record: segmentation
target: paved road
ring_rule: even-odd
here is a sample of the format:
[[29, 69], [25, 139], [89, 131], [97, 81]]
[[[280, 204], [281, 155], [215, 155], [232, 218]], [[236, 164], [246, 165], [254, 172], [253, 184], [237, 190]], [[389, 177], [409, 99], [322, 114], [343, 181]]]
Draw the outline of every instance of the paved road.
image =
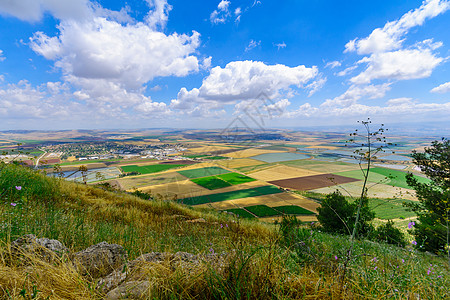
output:
[[37, 169], [39, 164], [40, 159], [44, 157], [45, 156], [47, 152], [45, 150], [44, 153], [38, 158], [36, 162], [35, 169]]

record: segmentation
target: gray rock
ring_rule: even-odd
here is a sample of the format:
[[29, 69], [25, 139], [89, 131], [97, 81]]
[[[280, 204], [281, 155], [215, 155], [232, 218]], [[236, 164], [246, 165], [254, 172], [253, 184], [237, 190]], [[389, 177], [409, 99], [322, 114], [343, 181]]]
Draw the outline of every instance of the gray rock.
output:
[[22, 257], [25, 252], [36, 254], [42, 259], [47, 261], [51, 261], [58, 257], [61, 257], [65, 254], [69, 254], [69, 249], [63, 245], [60, 241], [47, 238], [37, 238], [34, 234], [29, 234], [21, 237], [11, 243], [11, 254], [15, 257]]
[[129, 299], [142, 299], [146, 296], [148, 296], [150, 285], [149, 281], [130, 281], [120, 285], [120, 286], [110, 291], [104, 298], [108, 300]]
[[134, 260], [123, 265], [103, 278], [99, 279], [97, 283], [97, 289], [104, 294], [114, 288], [119, 286], [125, 282], [132, 281], [141, 281], [146, 275], [145, 266], [156, 263], [157, 264], [167, 263], [174, 271], [177, 268], [193, 268], [199, 264], [199, 256], [184, 252], [171, 253], [163, 252], [151, 252], [140, 256]]
[[115, 269], [124, 264], [127, 260], [128, 255], [122, 246], [115, 244], [109, 244], [106, 242], [102, 242], [74, 254], [74, 263], [81, 274], [87, 275], [93, 278], [98, 278], [106, 275], [110, 273]]

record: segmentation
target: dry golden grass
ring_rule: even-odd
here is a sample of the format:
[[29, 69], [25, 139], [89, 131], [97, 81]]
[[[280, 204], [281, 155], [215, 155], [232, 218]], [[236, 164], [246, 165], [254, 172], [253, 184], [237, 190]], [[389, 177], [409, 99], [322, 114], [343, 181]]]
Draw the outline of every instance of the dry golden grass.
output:
[[310, 170], [298, 168], [282, 165], [277, 165], [257, 172], [251, 173], [251, 177], [261, 180], [268, 181], [287, 179], [291, 178], [309, 176], [322, 174], [322, 173]]
[[252, 159], [242, 158], [243, 159], [239, 159], [223, 160], [217, 161], [217, 165], [218, 164], [227, 168], [235, 169], [236, 168], [251, 166], [260, 165], [264, 164], [264, 162]]
[[287, 151], [267, 150], [263, 149], [251, 148], [252, 149], [247, 149], [229, 153], [221, 155], [224, 156], [232, 158], [246, 158], [262, 154], [273, 153], [280, 153], [287, 152]]
[[0, 245], [0, 299], [95, 299], [93, 290], [89, 288], [89, 283], [76, 271], [71, 263], [67, 263], [68, 258], [55, 259], [51, 263], [44, 261], [32, 253], [23, 253], [24, 257], [29, 263], [25, 265], [15, 264], [11, 264], [12, 259], [10, 249], [10, 244]]

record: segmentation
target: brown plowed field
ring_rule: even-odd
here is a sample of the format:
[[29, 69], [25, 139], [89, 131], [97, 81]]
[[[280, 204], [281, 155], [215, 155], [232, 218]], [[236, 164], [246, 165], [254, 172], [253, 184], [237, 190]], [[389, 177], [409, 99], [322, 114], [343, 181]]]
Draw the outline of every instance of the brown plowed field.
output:
[[347, 177], [333, 174], [321, 174], [319, 175], [308, 176], [286, 179], [282, 180], [270, 181], [269, 183], [282, 187], [287, 188], [298, 190], [309, 190], [336, 185], [336, 184], [340, 184], [358, 181], [357, 179]]

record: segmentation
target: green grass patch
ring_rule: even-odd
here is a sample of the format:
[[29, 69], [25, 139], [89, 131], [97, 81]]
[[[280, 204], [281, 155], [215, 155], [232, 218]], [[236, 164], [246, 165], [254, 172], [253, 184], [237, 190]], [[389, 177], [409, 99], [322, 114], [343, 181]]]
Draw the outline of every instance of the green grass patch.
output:
[[246, 210], [242, 208], [237, 208], [233, 209], [228, 209], [225, 211], [230, 212], [231, 212], [243, 218], [246, 218], [251, 219], [256, 217], [254, 215], [250, 213]]
[[221, 201], [237, 199], [251, 197], [266, 195], [271, 194], [282, 193], [283, 191], [274, 186], [264, 186], [260, 187], [241, 190], [215, 194], [186, 198], [178, 200], [180, 202], [189, 205], [198, 205], [208, 203], [220, 202]]
[[191, 179], [191, 181], [197, 184], [210, 190], [214, 190], [230, 186], [233, 185], [215, 176], [208, 176], [210, 177], [206, 177]]
[[112, 162], [118, 162], [121, 160], [119, 159], [96, 159], [94, 160], [86, 160], [70, 162], [66, 162], [59, 164], [62, 166], [75, 165], [84, 164], [84, 165], [88, 163], [95, 163]]
[[133, 165], [125, 166], [121, 166], [122, 171], [126, 173], [133, 172], [137, 172], [141, 174], [146, 174], [155, 173], [175, 168], [186, 166], [185, 164], [156, 164], [154, 165], [141, 166]]
[[401, 218], [399, 219], [405, 218], [414, 217], [415, 213], [406, 209], [403, 205], [403, 203], [415, 202], [415, 201], [399, 199], [391, 199], [369, 198], [369, 207], [376, 213], [375, 217], [381, 219], [390, 220], [388, 219]]
[[227, 182], [232, 185], [236, 185], [249, 182], [256, 181], [256, 179], [248, 177], [248, 176], [242, 174], [236, 173], [232, 172], [234, 173], [228, 173], [216, 176], [219, 178]]
[[294, 205], [286, 205], [288, 206], [283, 206], [273, 207], [273, 209], [274, 209], [281, 212], [285, 214], [300, 215], [314, 215], [315, 213], [308, 210], [304, 208]]
[[245, 209], [257, 216], [260, 217], [268, 217], [281, 215], [281, 212], [278, 211], [272, 208], [265, 205], [253, 205], [255, 206], [251, 206], [245, 207]]
[[219, 167], [206, 167], [204, 168], [194, 169], [188, 170], [178, 171], [178, 173], [188, 178], [197, 178], [210, 176], [228, 173], [230, 173], [230, 171], [224, 169]]

